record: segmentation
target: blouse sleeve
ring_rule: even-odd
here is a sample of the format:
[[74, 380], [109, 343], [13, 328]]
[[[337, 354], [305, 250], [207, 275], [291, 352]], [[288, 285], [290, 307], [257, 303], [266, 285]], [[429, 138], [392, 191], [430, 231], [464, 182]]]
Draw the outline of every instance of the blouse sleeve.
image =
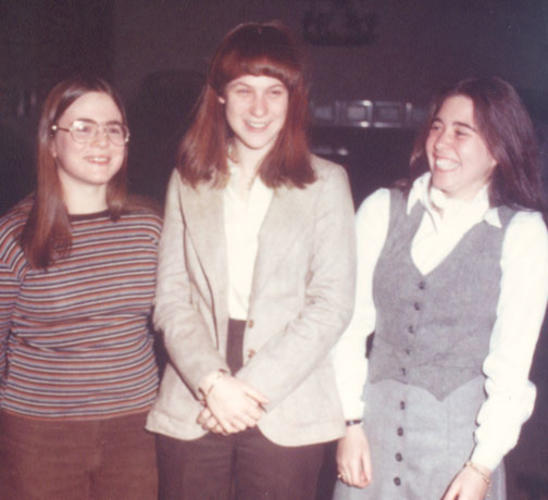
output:
[[548, 292], [548, 238], [545, 224], [540, 214], [533, 212], [518, 212], [509, 224], [503, 243], [501, 262], [502, 275], [500, 296], [497, 307], [497, 316], [491, 337], [489, 351], [482, 367], [486, 376], [485, 389], [488, 397], [480, 409], [477, 419], [478, 427], [475, 433], [476, 444], [471, 457], [472, 461], [493, 470], [505, 455], [517, 442], [522, 424], [528, 419], [533, 410], [536, 393], [535, 387], [528, 379], [532, 358], [545, 312]]
[[364, 404], [361, 398], [367, 375], [366, 344], [366, 339], [375, 329], [376, 314], [373, 297], [373, 275], [377, 261], [386, 239], [389, 219], [390, 193], [388, 189], [380, 189], [368, 197], [359, 208], [356, 218], [357, 246], [357, 276], [354, 313], [348, 327], [338, 343], [335, 352], [335, 363], [338, 389], [342, 402], [345, 419], [357, 419], [362, 417], [364, 409]]

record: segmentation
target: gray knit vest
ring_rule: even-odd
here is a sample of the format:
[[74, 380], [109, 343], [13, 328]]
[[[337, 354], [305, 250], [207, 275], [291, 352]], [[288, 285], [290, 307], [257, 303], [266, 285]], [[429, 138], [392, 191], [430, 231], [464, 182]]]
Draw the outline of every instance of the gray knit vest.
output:
[[374, 272], [373, 291], [377, 313], [375, 334], [369, 362], [369, 381], [374, 382], [387, 378], [424, 388], [440, 400], [464, 383], [482, 374], [482, 364], [488, 352], [490, 336], [495, 320], [500, 288], [501, 269], [500, 262], [503, 238], [510, 219], [515, 212], [507, 208], [498, 208], [503, 230], [484, 222], [477, 223], [467, 232], [448, 256], [428, 274], [422, 275], [411, 259], [411, 244], [424, 213], [424, 207], [418, 202], [409, 214], [405, 213], [407, 200], [400, 190], [391, 190], [390, 217], [387, 238]]

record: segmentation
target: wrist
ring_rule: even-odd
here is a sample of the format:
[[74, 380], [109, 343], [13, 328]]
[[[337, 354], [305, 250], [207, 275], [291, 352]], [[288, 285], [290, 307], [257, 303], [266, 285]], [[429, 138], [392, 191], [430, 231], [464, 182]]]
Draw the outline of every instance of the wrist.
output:
[[200, 383], [198, 388], [199, 398], [204, 403], [215, 387], [219, 381], [228, 375], [228, 371], [224, 369], [219, 369], [207, 375]]
[[469, 468], [470, 469], [480, 476], [484, 482], [488, 485], [489, 485], [491, 481], [490, 476], [491, 471], [487, 468], [471, 461], [467, 461], [464, 465], [465, 468]]
[[349, 427], [357, 425], [361, 425], [363, 421], [363, 419], [359, 418], [361, 419], [353, 419], [345, 420], [345, 424], [348, 428]]

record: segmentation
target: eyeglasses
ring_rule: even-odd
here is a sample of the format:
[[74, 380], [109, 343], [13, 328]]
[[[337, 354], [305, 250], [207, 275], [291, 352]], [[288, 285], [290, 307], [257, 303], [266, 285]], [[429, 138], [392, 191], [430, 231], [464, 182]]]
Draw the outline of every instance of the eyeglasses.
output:
[[123, 146], [128, 143], [130, 136], [129, 129], [123, 123], [114, 122], [101, 125], [92, 120], [79, 119], [72, 122], [68, 128], [59, 127], [56, 123], [50, 127], [53, 132], [62, 131], [70, 133], [73, 140], [77, 143], [88, 143], [95, 139], [100, 131], [105, 134], [113, 145], [118, 146]]

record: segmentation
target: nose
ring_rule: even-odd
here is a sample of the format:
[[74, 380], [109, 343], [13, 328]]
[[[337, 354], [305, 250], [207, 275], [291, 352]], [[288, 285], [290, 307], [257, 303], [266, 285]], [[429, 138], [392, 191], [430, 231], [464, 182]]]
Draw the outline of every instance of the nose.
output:
[[99, 146], [104, 147], [108, 146], [109, 140], [110, 140], [106, 128], [104, 127], [98, 126], [95, 135], [92, 142], [99, 145]]
[[250, 110], [252, 115], [258, 117], [264, 116], [267, 112], [267, 104], [265, 96], [261, 93], [254, 94], [252, 105]]

